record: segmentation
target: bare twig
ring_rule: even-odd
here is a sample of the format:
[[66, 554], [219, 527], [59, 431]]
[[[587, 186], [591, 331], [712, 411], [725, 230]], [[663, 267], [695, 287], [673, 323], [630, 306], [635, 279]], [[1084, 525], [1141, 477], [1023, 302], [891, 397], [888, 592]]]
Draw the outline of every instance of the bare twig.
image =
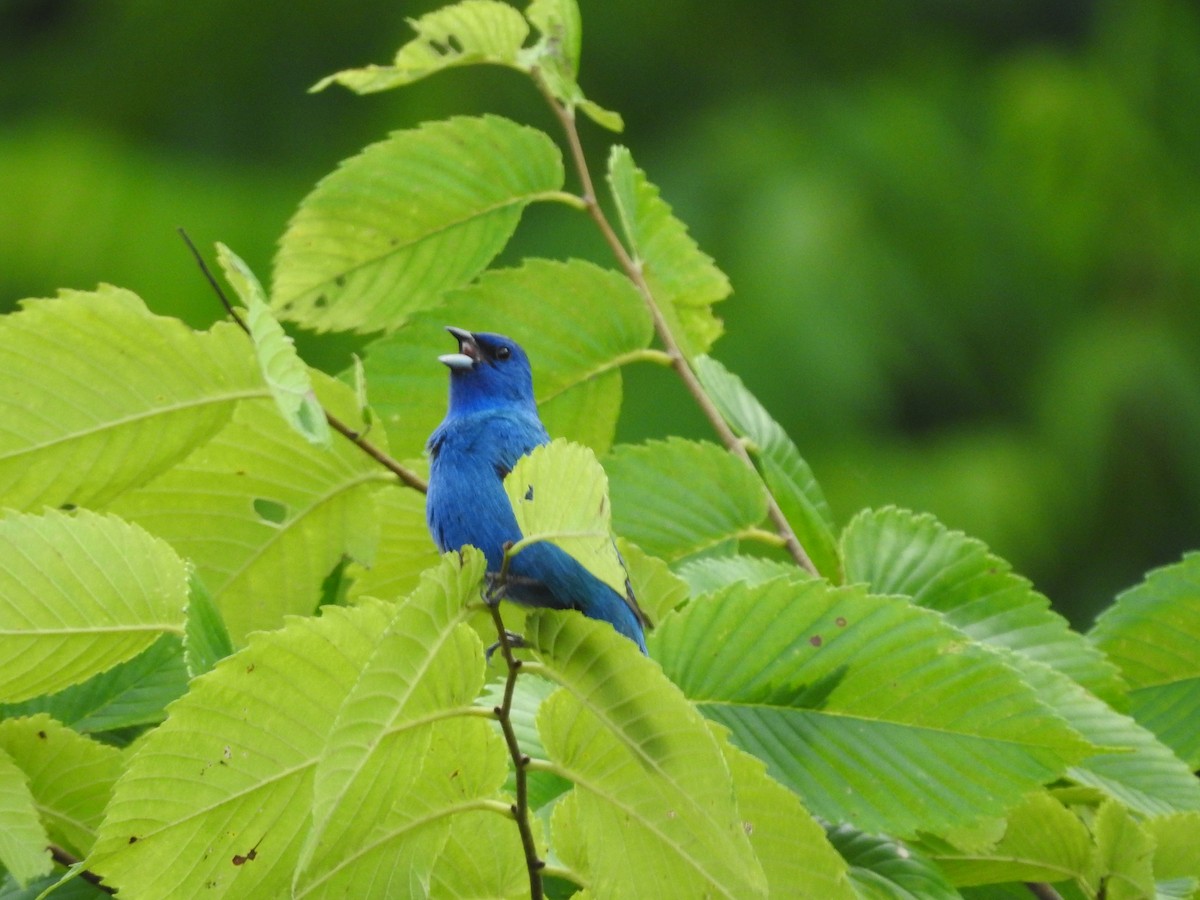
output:
[[[426, 481], [391, 457], [374, 444], [366, 440], [363, 434], [356, 431], [326, 410], [323, 411], [329, 426], [390, 471], [404, 484], [423, 493], [427, 491]], [[191, 252], [205, 277], [229, 315], [242, 330], [249, 334], [249, 327], [238, 311], [231, 303], [200, 253], [182, 226], [177, 230]]]
[[[501, 704], [493, 709], [499, 723], [514, 766], [515, 773], [516, 801], [511, 807], [511, 813], [517, 824], [522, 842], [529, 879], [531, 900], [543, 900], [542, 872], [546, 864], [539, 857], [529, 818], [528, 789], [528, 770], [531, 760], [521, 749], [510, 718], [517, 677], [523, 662], [514, 656], [512, 642], [499, 612], [499, 602], [488, 596], [486, 603], [491, 613], [498, 635], [499, 647], [507, 667], [507, 675]], [[504, 565], [491, 587], [491, 591], [502, 590], [507, 573], [508, 553], [510, 547], [506, 547]]]
[[[674, 369], [728, 451], [758, 474], [746, 447], [733, 431], [708, 396], [671, 331], [644, 276], [640, 263], [630, 256], [598, 202], [594, 185], [578, 133], [574, 110], [558, 101], [535, 73], [535, 80], [563, 128], [581, 187], [583, 204], [624, 272], [640, 293], [650, 312], [655, 330]], [[792, 529], [771, 491], [764, 484], [769, 517], [785, 547], [798, 565], [815, 575], [820, 574]]]
[[[79, 864], [80, 860], [63, 848], [51, 843], [48, 848], [55, 863], [70, 868]], [[116, 890], [102, 883], [100, 876], [86, 869], [82, 869], [77, 871], [76, 875], [104, 892], [110, 894], [115, 894]]]

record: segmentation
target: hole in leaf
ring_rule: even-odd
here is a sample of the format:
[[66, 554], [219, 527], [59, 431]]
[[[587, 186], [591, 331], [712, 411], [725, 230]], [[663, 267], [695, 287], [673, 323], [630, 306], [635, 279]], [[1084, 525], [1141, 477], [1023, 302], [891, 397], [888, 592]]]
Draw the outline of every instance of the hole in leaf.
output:
[[253, 502], [254, 510], [263, 521], [278, 525], [286, 521], [287, 515], [287, 505], [265, 498], [256, 498]]

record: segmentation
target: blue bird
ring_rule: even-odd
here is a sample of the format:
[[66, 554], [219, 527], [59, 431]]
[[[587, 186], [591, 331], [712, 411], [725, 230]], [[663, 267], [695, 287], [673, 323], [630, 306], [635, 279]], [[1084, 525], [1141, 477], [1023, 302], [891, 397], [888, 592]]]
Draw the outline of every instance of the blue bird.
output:
[[[535, 406], [529, 359], [519, 345], [505, 336], [446, 327], [459, 343], [458, 352], [438, 357], [450, 370], [449, 408], [446, 416], [426, 444], [431, 463], [426, 504], [427, 523], [434, 541], [442, 552], [473, 545], [485, 553], [489, 574], [500, 572], [506, 544], [523, 538], [502, 482], [521, 457], [550, 440]], [[642, 626], [650, 625], [626, 581], [626, 596], [620, 595], [560, 548], [548, 542], [538, 542], [524, 548], [511, 559], [503, 596], [527, 606], [578, 610], [592, 619], [606, 621], [646, 652]]]

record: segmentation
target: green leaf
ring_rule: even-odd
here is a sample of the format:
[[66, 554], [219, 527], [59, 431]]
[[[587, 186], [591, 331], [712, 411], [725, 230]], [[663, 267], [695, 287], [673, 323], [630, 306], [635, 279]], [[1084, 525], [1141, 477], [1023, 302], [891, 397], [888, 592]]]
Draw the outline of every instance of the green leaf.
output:
[[56, 299], [24, 300], [20, 312], [0, 317], [0, 506], [36, 511], [47, 505], [96, 506], [167, 469], [225, 424], [239, 399], [266, 395], [243, 337], [234, 326], [218, 325], [209, 333], [195, 333], [177, 320], [151, 315], [136, 294], [107, 286], [93, 292], [64, 292]]
[[1159, 815], [1200, 805], [1200, 787], [1181, 762], [1136, 723], [1077, 686], [1078, 681], [1097, 693], [1121, 699], [1121, 685], [1110, 664], [1066, 627], [1066, 623], [1048, 609], [1048, 601], [979, 542], [947, 529], [931, 517], [894, 509], [863, 512], [848, 525], [842, 537], [847, 579], [866, 581], [875, 592], [907, 594], [924, 606], [938, 610], [952, 623], [976, 639], [1013, 653], [1006, 659], [1038, 693], [1039, 697], [1099, 750], [1068, 770], [1072, 779], [1094, 786], [1145, 815]]
[[1200, 553], [1189, 553], [1181, 562], [1151, 572], [1142, 584], [1121, 594], [1098, 618], [1088, 637], [1118, 666], [1130, 686], [1131, 713], [1193, 768], [1200, 768], [1200, 638]]
[[609, 158], [608, 179], [630, 250], [675, 338], [689, 358], [706, 353], [723, 331], [721, 321], [712, 313], [712, 305], [728, 296], [731, 290], [728, 280], [707, 255], [700, 251], [681, 221], [673, 216], [669, 205], [661, 199], [658, 188], [647, 180], [644, 172], [636, 167], [627, 148], [614, 145]]
[[450, 816], [479, 799], [496, 795], [507, 774], [507, 751], [486, 717], [465, 714], [483, 686], [483, 644], [466, 622], [468, 602], [477, 600], [486, 562], [481, 554], [472, 551], [459, 562], [458, 554], [448, 554], [439, 567], [430, 571], [409, 599], [401, 603], [338, 713], [314, 775], [312, 826], [304, 843], [293, 885], [293, 896], [388, 897], [391, 872], [404, 871], [410, 885], [428, 884], [433, 864], [447, 838]]
[[293, 342], [272, 315], [260, 283], [248, 266], [224, 244], [217, 243], [218, 260], [227, 278], [248, 310], [246, 321], [262, 374], [281, 414], [288, 423], [310, 443], [327, 449], [331, 443], [331, 433], [322, 408], [314, 392], [307, 368], [296, 352]]
[[406, 487], [385, 484], [374, 495], [380, 523], [379, 541], [369, 566], [353, 561], [346, 571], [350, 580], [349, 597], [353, 599], [369, 596], [385, 599], [403, 596], [415, 588], [423, 572], [439, 562], [439, 553], [430, 536], [425, 516], [425, 495]]
[[851, 885], [846, 863], [828, 841], [823, 827], [804, 809], [796, 795], [768, 776], [764, 762], [732, 745], [727, 739], [725, 730], [714, 724], [713, 729], [720, 729], [718, 740], [733, 777], [738, 808], [747, 835], [767, 878], [769, 896], [822, 900], [853, 899], [858, 896]]
[[527, 204], [561, 189], [563, 178], [561, 154], [544, 133], [492, 115], [478, 118], [458, 117], [395, 133], [347, 161], [319, 183], [298, 208], [282, 238], [275, 264], [271, 306], [284, 318], [318, 331], [345, 330], [367, 332], [395, 329], [417, 311], [435, 306], [444, 291], [466, 284], [480, 272], [506, 244]]
[[0, 722], [0, 755], [7, 755], [28, 777], [29, 788], [51, 841], [82, 857], [90, 850], [122, 765], [122, 754], [117, 749], [84, 737], [44, 714]]
[[742, 537], [761, 523], [766, 514], [766, 501], [761, 482], [749, 468], [716, 444], [671, 438], [646, 444], [619, 446], [604, 460], [610, 482], [616, 531], [649, 553], [673, 562]]
[[578, 6], [575, 0], [533, 0], [526, 11], [527, 18], [543, 36], [536, 45], [521, 53], [521, 68], [534, 75], [548, 93], [569, 109], [580, 109], [597, 124], [611, 131], [620, 132], [624, 126], [622, 118], [618, 113], [604, 108], [586, 98], [577, 81], [580, 59], [582, 26]]
[[527, 20], [510, 5], [496, 0], [463, 0], [408, 22], [418, 35], [400, 48], [391, 66], [374, 65], [342, 71], [321, 80], [311, 90], [318, 91], [336, 83], [360, 94], [372, 93], [407, 85], [440, 71], [457, 66], [480, 64], [499, 64], [516, 68], [520, 51], [529, 31]]
[[454, 345], [444, 329], [446, 325], [506, 334], [519, 342], [530, 358], [540, 415], [552, 435], [588, 444], [601, 453], [610, 447], [620, 409], [622, 380], [619, 367], [645, 350], [654, 336], [649, 311], [628, 280], [614, 272], [580, 260], [561, 262], [533, 259], [516, 268], [487, 271], [470, 287], [450, 292], [436, 310], [415, 316], [404, 330], [370, 344], [365, 363], [373, 404], [389, 434], [389, 444], [400, 459], [420, 456], [427, 438], [446, 413], [449, 379], [445, 368], [436, 359]]
[[504, 480], [504, 486], [523, 538], [511, 549], [514, 554], [533, 543], [544, 541], [554, 544], [576, 560], [589, 572], [624, 597], [626, 593], [626, 573], [613, 541], [606, 475], [592, 451], [581, 445], [557, 439], [548, 445], [539, 446], [519, 460]]
[[313, 774], [335, 718], [393, 615], [394, 607], [371, 601], [354, 608], [326, 607], [321, 618], [293, 618], [279, 631], [253, 633], [246, 647], [194, 681], [187, 695], [172, 706], [168, 720], [142, 740], [117, 784], [88, 865], [108, 883], [133, 896], [178, 897], [213, 891], [228, 897], [282, 896], [288, 892], [311, 807]]
[[[551, 95], [570, 108], [578, 107], [601, 126], [620, 132], [622, 125], [620, 116], [586, 99], [577, 83], [581, 32], [581, 22], [577, 5], [571, 0], [535, 0], [523, 16], [507, 4], [490, 0], [464, 0], [408, 22], [418, 35], [400, 48], [391, 65], [373, 65], [340, 71], [319, 81], [311, 90], [318, 91], [337, 83], [361, 95], [402, 87], [452, 67], [486, 64], [506, 66], [537, 77]], [[531, 22], [543, 36], [533, 47], [524, 47]]]
[[650, 555], [628, 541], [618, 539], [618, 547], [624, 560], [632, 588], [639, 605], [652, 623], [657, 623], [686, 601], [689, 595], [688, 586], [681, 578], [673, 573], [664, 561]]
[[843, 825], [829, 830], [828, 835], [830, 841], [850, 866], [850, 877], [858, 896], [867, 900], [956, 900], [960, 896], [932, 862], [909, 848], [887, 837], [867, 834]]
[[847, 581], [865, 582], [875, 594], [905, 594], [921, 605], [943, 613], [948, 621], [978, 641], [1009, 648], [1066, 674], [1098, 696], [1112, 702], [1121, 698], [1124, 689], [1114, 667], [1052, 610], [1048, 599], [1033, 589], [1027, 580], [1013, 573], [1008, 563], [988, 551], [985, 544], [942, 525], [933, 517], [894, 508], [862, 512], [847, 525], [841, 538]]
[[529, 896], [529, 884], [520, 837], [514, 823], [490, 810], [480, 811], [465, 810], [456, 814], [449, 822], [449, 834], [440, 852], [434, 860], [427, 896], [461, 900], [478, 900], [482, 898], [520, 898]]
[[1154, 841], [1121, 804], [1110, 801], [1100, 806], [1092, 826], [1098, 851], [1100, 873], [1097, 894], [1109, 900], [1136, 900], [1155, 896], [1154, 878], [1152, 865]]
[[730, 773], [718, 744], [701, 717], [653, 663], [611, 629], [577, 614], [538, 610], [527, 618], [525, 635], [550, 676], [564, 686], [543, 703], [537, 719], [543, 744], [558, 771], [576, 783], [573, 791], [590, 870], [588, 887], [597, 896], [722, 896], [738, 898], [766, 896], [765, 880], [737, 812]]
[[919, 830], [937, 834], [1003, 812], [1025, 793], [1054, 778], [1089, 751], [1089, 745], [1047, 709], [1014, 670], [930, 612], [896, 599], [868, 595], [860, 588], [835, 588], [822, 581], [779, 579], [755, 586], [736, 585], [694, 601], [655, 630], [648, 643], [668, 676], [708, 716], [732, 729], [737, 744], [767, 762], [772, 775], [798, 793], [807, 808], [826, 819], [904, 837]]
[[1155, 847], [1153, 866], [1155, 879], [1160, 882], [1168, 880], [1189, 879], [1193, 881], [1193, 892], [1200, 881], [1200, 848], [1195, 839], [1195, 835], [1200, 833], [1200, 812], [1191, 812], [1158, 817], [1145, 821], [1144, 828], [1153, 839]]
[[[316, 609], [325, 577], [346, 556], [369, 562], [377, 533], [378, 516], [372, 496], [377, 485], [391, 479], [385, 471], [348, 441], [339, 441], [327, 452], [307, 443], [281, 420], [269, 400], [243, 404], [227, 428], [183, 462], [147, 486], [122, 496], [112, 509], [166, 540], [190, 560], [219, 608], [233, 643], [239, 646], [253, 629], [278, 627], [286, 614], [310, 614]], [[338, 412], [353, 410], [351, 391], [346, 386], [321, 376], [316, 382], [324, 405]]]
[[996, 844], [982, 852], [965, 852], [951, 848], [928, 852], [955, 885], [961, 886], [1000, 883], [1014, 881], [1054, 883], [1071, 879], [1084, 883], [1091, 876], [1094, 869], [1092, 840], [1089, 831], [1079, 818], [1045, 791], [1031, 794], [1008, 813], [1004, 834]]
[[146, 649], [133, 658], [54, 694], [40, 696], [20, 703], [0, 706], [0, 716], [13, 717], [44, 712], [79, 732], [96, 733], [156, 724], [164, 719], [166, 706], [185, 692], [188, 676], [184, 665], [180, 639], [176, 634], [164, 634]]
[[1132, 719], [1115, 711], [1066, 676], [1044, 664], [1008, 651], [1006, 657], [1047, 706], [1052, 709], [1094, 746], [1095, 752], [1068, 769], [1067, 776], [1077, 783], [1092, 786], [1144, 816], [1160, 816], [1183, 810], [1200, 810], [1200, 781], [1194, 778], [1186, 765], [1148, 731]]
[[532, 0], [525, 11], [526, 18], [542, 34], [542, 43], [548, 45], [543, 55], [553, 52], [560, 61], [564, 74], [572, 79], [578, 78], [582, 43], [582, 23], [578, 3], [574, 0]]
[[734, 555], [705, 557], [690, 560], [679, 566], [678, 574], [686, 583], [693, 595], [711, 593], [738, 582], [750, 585], [759, 584], [780, 577], [786, 577], [801, 580], [808, 576], [807, 572], [792, 563], [766, 558], [735, 554]]
[[192, 571], [189, 578], [189, 599], [184, 639], [184, 653], [188, 675], [194, 677], [210, 670], [222, 659], [231, 654], [234, 648], [223, 619], [211, 595], [198, 576]]
[[81, 510], [75, 516], [48, 510], [44, 515], [12, 514], [0, 519], [0, 636], [5, 642], [7, 662], [0, 673], [0, 699], [11, 702], [57, 691], [88, 678], [138, 654], [164, 633], [181, 633], [186, 594], [186, 575], [183, 563], [169, 546], [125, 521]]
[[39, 820], [33, 797], [24, 772], [0, 749], [0, 863], [22, 885], [34, 878], [47, 874], [53, 866], [47, 849], [48, 841], [46, 832]]
[[755, 457], [767, 482], [787, 520], [819, 572], [835, 582], [841, 581], [841, 569], [832, 514], [812, 471], [782, 427], [775, 421], [739, 378], [710, 357], [701, 355], [693, 359], [693, 367], [705, 390], [735, 433], [751, 442], [750, 451]]

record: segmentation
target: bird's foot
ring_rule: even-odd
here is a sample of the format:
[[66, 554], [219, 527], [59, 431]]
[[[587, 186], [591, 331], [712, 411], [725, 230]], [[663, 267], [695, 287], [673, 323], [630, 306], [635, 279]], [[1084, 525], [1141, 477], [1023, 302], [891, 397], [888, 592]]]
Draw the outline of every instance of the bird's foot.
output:
[[[506, 630], [505, 635], [507, 643], [510, 649], [516, 649], [523, 648], [528, 646], [523, 637], [519, 634]], [[489, 646], [485, 651], [485, 659], [490, 666], [492, 656], [496, 650], [502, 646], [502, 642], [498, 641]]]
[[482, 591], [482, 598], [488, 606], [495, 607], [508, 596], [508, 585], [506, 580], [502, 580], [497, 573], [488, 572], [486, 576], [485, 585]]

